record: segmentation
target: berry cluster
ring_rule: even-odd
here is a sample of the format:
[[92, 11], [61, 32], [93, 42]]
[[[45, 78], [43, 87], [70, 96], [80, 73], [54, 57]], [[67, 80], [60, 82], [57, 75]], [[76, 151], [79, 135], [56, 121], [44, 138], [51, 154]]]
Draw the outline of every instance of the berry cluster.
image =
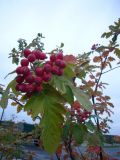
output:
[[[63, 59], [63, 54], [64, 53], [60, 52], [56, 54], [52, 54], [50, 55], [50, 59], [49, 61], [45, 61], [47, 58], [46, 54], [42, 52], [39, 50], [34, 50], [32, 51], [28, 49], [25, 49], [23, 53], [23, 54], [25, 58], [21, 60], [21, 66], [19, 66], [16, 70], [17, 75], [16, 80], [17, 84], [16, 85], [16, 90], [22, 92], [26, 93], [26, 96], [29, 97], [31, 96], [33, 92], [41, 92], [42, 90], [42, 84], [46, 82], [46, 83], [50, 81], [52, 77], [53, 73], [55, 75], [61, 76], [64, 72], [64, 67], [65, 69], [66, 65]], [[43, 64], [42, 67], [39, 67], [39, 64]], [[36, 62], [36, 60], [38, 65], [36, 66], [34, 62]]]
[[90, 116], [91, 112], [87, 111], [84, 109], [82, 107], [79, 103], [78, 101], [75, 101], [72, 106], [70, 110], [69, 110], [72, 117], [73, 117], [78, 120], [78, 121], [82, 123], [83, 122]]

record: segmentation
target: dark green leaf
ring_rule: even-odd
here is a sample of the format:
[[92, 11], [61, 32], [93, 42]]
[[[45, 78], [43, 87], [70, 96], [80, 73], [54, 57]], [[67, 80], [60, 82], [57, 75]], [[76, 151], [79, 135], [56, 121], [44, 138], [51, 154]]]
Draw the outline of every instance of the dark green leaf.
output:
[[86, 136], [87, 130], [87, 129], [85, 125], [81, 124], [80, 125], [76, 124], [75, 124], [72, 129], [73, 136], [78, 144], [79, 144], [83, 143], [84, 139], [85, 134]]
[[66, 86], [66, 93], [63, 95], [67, 102], [71, 104], [73, 104], [74, 100], [74, 96], [72, 91], [70, 87], [66, 85], [65, 88]]

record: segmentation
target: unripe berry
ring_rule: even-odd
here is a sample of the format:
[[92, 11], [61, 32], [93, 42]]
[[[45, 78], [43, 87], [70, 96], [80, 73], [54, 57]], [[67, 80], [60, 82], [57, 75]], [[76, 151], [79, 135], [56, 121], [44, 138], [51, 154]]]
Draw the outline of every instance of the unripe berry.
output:
[[38, 67], [36, 67], [35, 70], [36, 75], [38, 76], [42, 76], [44, 71], [43, 70], [42, 68]]
[[42, 82], [42, 78], [37, 76], [36, 76], [34, 80], [35, 83], [37, 84], [41, 84]]
[[22, 59], [21, 62], [21, 66], [28, 66], [29, 64], [29, 63], [28, 59]]
[[16, 82], [18, 83], [22, 83], [24, 81], [24, 77], [19, 75], [19, 76], [16, 77]]
[[63, 60], [63, 54], [64, 53], [60, 52], [56, 55], [56, 59], [60, 59]]
[[44, 72], [43, 79], [46, 83], [47, 82], [51, 80], [51, 74], [49, 72], [49, 74]]
[[33, 75], [32, 76], [31, 74], [27, 76], [25, 80], [27, 81], [25, 82], [32, 83], [33, 83], [35, 79]]
[[36, 56], [34, 54], [30, 54], [27, 58], [28, 58], [28, 61], [32, 63], [36, 60]]
[[45, 60], [47, 57], [45, 53], [41, 52], [40, 55], [40, 60]]
[[25, 58], [29, 57], [28, 56], [29, 54], [30, 56], [31, 52], [29, 49], [25, 49], [23, 52]]
[[45, 64], [44, 69], [44, 71], [48, 73], [51, 72], [52, 67], [51, 66], [50, 64]]
[[51, 54], [50, 57], [50, 61], [55, 62], [56, 58], [56, 55], [55, 54]]

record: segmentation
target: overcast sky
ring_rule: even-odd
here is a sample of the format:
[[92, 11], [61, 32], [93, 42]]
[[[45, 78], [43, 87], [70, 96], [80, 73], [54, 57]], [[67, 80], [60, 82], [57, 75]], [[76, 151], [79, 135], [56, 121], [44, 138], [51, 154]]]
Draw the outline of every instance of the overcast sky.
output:
[[[1, 68], [0, 75], [0, 83], [6, 84], [14, 77], [10, 77], [4, 81], [4, 76], [8, 73], [15, 69], [15, 66], [11, 64], [11, 60], [8, 59], [8, 55], [12, 48], [17, 46], [17, 40], [20, 38], [24, 38], [30, 42], [38, 33], [42, 33], [47, 38], [44, 40], [46, 52], [54, 48], [62, 42], [65, 44], [64, 50], [66, 54], [75, 54], [82, 53], [90, 50], [92, 44], [97, 43], [105, 43], [106, 41], [100, 38], [102, 33], [108, 30], [108, 26], [110, 25], [120, 17], [120, 1], [118, 0], [63, 0], [4, 0], [0, 0], [0, 22], [1, 20], [0, 29], [0, 64]], [[104, 76], [104, 80], [110, 84], [105, 92], [112, 97], [112, 99], [115, 105], [114, 114], [112, 118], [114, 122], [111, 126], [112, 128], [110, 132], [112, 134], [120, 134], [120, 126], [119, 128], [120, 120], [119, 121], [120, 113], [120, 84], [119, 86], [120, 78], [120, 70], [118, 70], [108, 73]], [[31, 118], [26, 116], [26, 113], [21, 112], [17, 116], [17, 120], [20, 121], [24, 119], [31, 123], [32, 122]], [[12, 114], [16, 113], [15, 107], [9, 107], [5, 112], [5, 118], [10, 118]]]

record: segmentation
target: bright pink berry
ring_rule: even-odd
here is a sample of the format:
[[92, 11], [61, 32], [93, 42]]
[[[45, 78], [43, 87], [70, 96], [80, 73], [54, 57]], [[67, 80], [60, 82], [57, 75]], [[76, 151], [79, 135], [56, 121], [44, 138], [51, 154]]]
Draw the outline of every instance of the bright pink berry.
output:
[[63, 53], [61, 52], [59, 52], [56, 56], [57, 59], [59, 59], [63, 60]]
[[30, 56], [31, 52], [29, 49], [26, 49], [22, 52], [24, 53], [24, 57], [27, 58], [28, 56], [29, 54]]
[[18, 83], [22, 83], [24, 81], [24, 77], [19, 75], [19, 76], [16, 77], [16, 82]]
[[21, 62], [21, 66], [28, 66], [29, 64], [29, 63], [28, 59], [22, 59]]
[[27, 58], [28, 58], [28, 61], [32, 63], [36, 60], [36, 56], [34, 54], [30, 54]]
[[25, 80], [27, 81], [25, 82], [32, 83], [33, 83], [35, 79], [36, 78], [32, 75], [28, 75]]
[[47, 57], [45, 53], [41, 52], [40, 55], [40, 60], [45, 60]]
[[36, 67], [35, 72], [37, 76], [42, 76], [44, 71], [43, 70], [42, 68], [38, 67]]
[[55, 54], [51, 54], [50, 57], [50, 61], [55, 62], [56, 58], [56, 55]]
[[44, 73], [43, 78], [44, 81], [47, 82], [51, 80], [51, 74], [48, 73]]
[[42, 78], [37, 76], [36, 76], [34, 81], [35, 81], [36, 84], [41, 84], [42, 82]]
[[51, 66], [50, 64], [45, 64], [44, 69], [44, 71], [48, 73], [51, 72], [52, 67]]

